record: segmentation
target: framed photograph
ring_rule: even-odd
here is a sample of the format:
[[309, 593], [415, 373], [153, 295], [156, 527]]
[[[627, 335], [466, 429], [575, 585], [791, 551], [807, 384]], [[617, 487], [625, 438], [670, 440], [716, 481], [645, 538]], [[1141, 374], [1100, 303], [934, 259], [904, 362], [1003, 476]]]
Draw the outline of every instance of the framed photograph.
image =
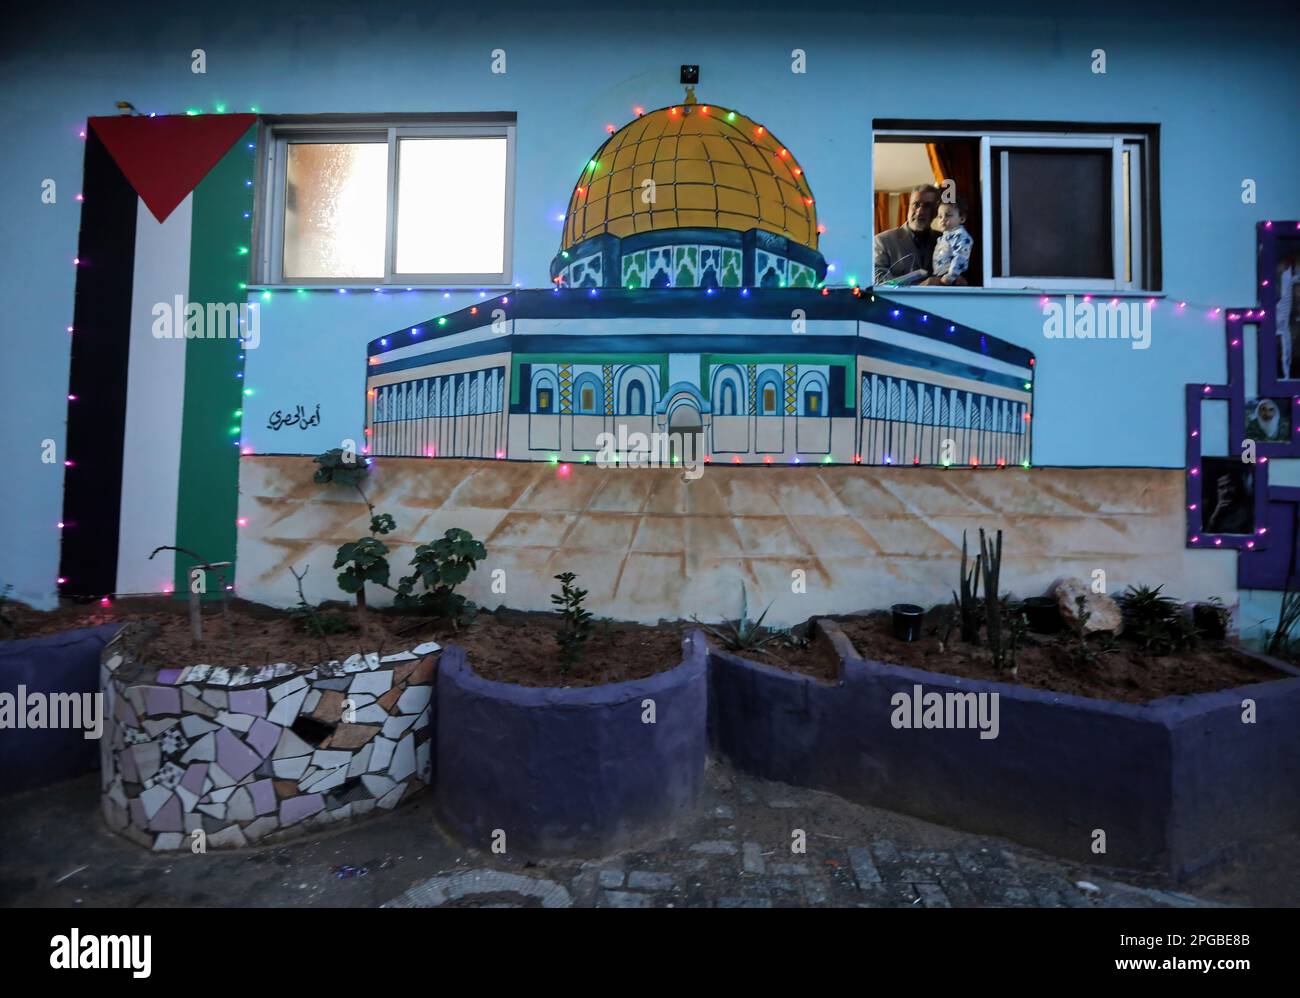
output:
[[1201, 465], [1200, 500], [1203, 534], [1254, 536], [1257, 520], [1254, 466], [1234, 457], [1203, 457]]
[[1260, 395], [1300, 395], [1300, 302], [1296, 299], [1300, 288], [1300, 230], [1292, 223], [1264, 222], [1258, 226], [1258, 265], [1259, 301], [1262, 309], [1259, 329]]

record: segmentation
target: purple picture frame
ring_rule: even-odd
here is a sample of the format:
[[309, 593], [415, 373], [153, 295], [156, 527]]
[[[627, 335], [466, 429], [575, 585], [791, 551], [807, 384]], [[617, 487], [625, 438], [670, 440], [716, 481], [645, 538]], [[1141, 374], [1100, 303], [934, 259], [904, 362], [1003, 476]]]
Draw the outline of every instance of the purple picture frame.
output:
[[[1226, 385], [1190, 384], [1185, 387], [1186, 419], [1185, 501], [1187, 516], [1187, 546], [1195, 548], [1229, 548], [1239, 550], [1238, 585], [1244, 588], [1284, 590], [1296, 564], [1300, 531], [1296, 526], [1300, 505], [1300, 488], [1268, 487], [1268, 467], [1270, 457], [1300, 457], [1300, 378], [1278, 378], [1279, 339], [1275, 321], [1278, 292], [1276, 272], [1280, 246], [1294, 241], [1300, 252], [1300, 221], [1266, 221], [1257, 224], [1257, 305], [1223, 309], [1228, 378]], [[1249, 324], [1256, 327], [1257, 398], [1288, 399], [1291, 407], [1291, 439], [1287, 441], [1256, 441], [1253, 486], [1254, 521], [1252, 534], [1215, 533], [1205, 530], [1202, 496], [1206, 459], [1202, 443], [1201, 403], [1205, 400], [1224, 400], [1229, 406], [1229, 456], [1234, 453], [1235, 443], [1245, 440], [1246, 418], [1244, 331]]]
[[1281, 379], [1276, 374], [1279, 351], [1279, 338], [1276, 326], [1276, 312], [1279, 294], [1276, 272], [1280, 243], [1295, 241], [1300, 252], [1300, 221], [1269, 221], [1257, 223], [1257, 286], [1258, 306], [1245, 310], [1247, 319], [1254, 317], [1259, 322], [1258, 355], [1259, 376], [1258, 381], [1260, 395], [1300, 396], [1300, 378]]

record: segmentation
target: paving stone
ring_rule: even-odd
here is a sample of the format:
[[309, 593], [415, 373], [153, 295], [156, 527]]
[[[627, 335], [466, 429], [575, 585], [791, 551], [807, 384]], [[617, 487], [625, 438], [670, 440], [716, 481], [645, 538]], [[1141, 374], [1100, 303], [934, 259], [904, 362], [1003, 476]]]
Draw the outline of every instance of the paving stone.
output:
[[765, 865], [760, 844], [755, 842], [745, 842], [743, 848], [743, 868], [746, 873], [765, 874]]
[[662, 891], [673, 891], [677, 885], [675, 879], [671, 874], [643, 871], [628, 872], [627, 879], [627, 886], [632, 889]]
[[879, 884], [882, 880], [881, 874], [874, 863], [868, 847], [849, 847], [848, 854], [854, 875], [859, 886], [864, 886], [868, 884]]
[[598, 880], [600, 887], [608, 889], [614, 889], [622, 886], [624, 881], [624, 875], [623, 871], [615, 869], [604, 869], [599, 871]]
[[722, 908], [772, 908], [772, 902], [770, 898], [724, 897], [720, 897], [717, 902], [717, 907]]
[[940, 878], [939, 883], [954, 906], [963, 907], [974, 907], [979, 905], [979, 901], [975, 893], [962, 876], [953, 871], [945, 874]]
[[718, 840], [698, 842], [690, 846], [691, 852], [719, 855], [735, 855], [738, 851], [736, 844], [732, 842]]
[[871, 851], [879, 862], [900, 863], [901, 857], [895, 844], [890, 839], [875, 839], [870, 844]]
[[811, 874], [811, 870], [808, 865], [800, 863], [773, 863], [771, 867], [772, 873], [783, 876], [807, 876]]
[[650, 896], [643, 894], [637, 894], [625, 891], [605, 890], [602, 895], [607, 906], [617, 908], [642, 908], [653, 907], [653, 900]]
[[935, 908], [935, 907], [946, 908], [952, 907], [951, 902], [938, 883], [913, 883], [913, 885], [926, 907]]
[[829, 896], [824, 885], [814, 879], [810, 879], [803, 884], [803, 890], [804, 896], [808, 903], [812, 905], [823, 906], [827, 904], [829, 900]]

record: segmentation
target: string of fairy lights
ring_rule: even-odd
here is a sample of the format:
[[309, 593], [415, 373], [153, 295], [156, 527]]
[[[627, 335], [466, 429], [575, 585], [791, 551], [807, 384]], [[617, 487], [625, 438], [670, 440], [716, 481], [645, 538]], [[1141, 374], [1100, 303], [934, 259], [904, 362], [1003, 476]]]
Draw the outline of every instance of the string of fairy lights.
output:
[[[1255, 306], [1245, 309], [1189, 299], [1176, 299], [1167, 293], [1158, 296], [1146, 295], [1145, 304], [1152, 309], [1168, 306], [1162, 313], [1178, 318], [1201, 316], [1210, 321], [1225, 319], [1231, 323], [1258, 322], [1266, 317], [1265, 309]], [[867, 297], [873, 303], [877, 298], [871, 288], [860, 285], [855, 275], [848, 274], [842, 283], [828, 283], [840, 268], [836, 261], [828, 261], [826, 276], [814, 285], [824, 296], [836, 291], [851, 293], [855, 297]], [[313, 286], [252, 289], [260, 292], [261, 302], [268, 303], [280, 296], [331, 293], [345, 295], [368, 292], [365, 286]], [[815, 203], [802, 167], [795, 162], [786, 147], [774, 144], [776, 160], [789, 172], [791, 182], [799, 189], [805, 206], [811, 210]], [[702, 300], [729, 301], [736, 297], [742, 301], [750, 297], [750, 287], [711, 287], [674, 289], [674, 293], [698, 295]], [[601, 166], [600, 149], [596, 155], [586, 160], [570, 201], [571, 208], [584, 198]], [[244, 437], [244, 408], [242, 404], [231, 413], [227, 434], [243, 456], [253, 455], [253, 447]], [[583, 294], [595, 299], [604, 291], [616, 294], [630, 289], [573, 288], [566, 286], [561, 275], [552, 279], [554, 295]], [[1125, 292], [1121, 295], [1083, 294], [1078, 299], [1085, 303], [1107, 300], [1109, 304], [1118, 305], [1122, 299], [1141, 298], [1141, 294]], [[248, 194], [247, 206], [241, 210], [241, 219], [251, 224], [256, 186], [251, 176], [243, 181]], [[560, 459], [560, 455], [552, 454], [548, 459], [562, 478], [571, 474], [571, 463]], [[798, 454], [790, 459], [790, 464], [837, 464], [832, 454], [826, 454], [819, 460], [806, 461]], [[403, 292], [402, 286], [370, 286], [368, 294], [381, 296]], [[499, 305], [508, 307], [510, 298], [481, 288], [476, 295], [483, 304], [491, 293]], [[237, 353], [233, 378], [245, 381], [245, 353]], [[765, 138], [771, 139], [771, 134], [762, 123], [752, 123], [755, 145]], [[718, 108], [718, 116], [733, 125], [737, 118], [736, 112]], [[250, 246], [241, 244], [232, 249], [235, 257], [250, 258]], [[367, 463], [371, 463], [369, 438], [372, 431], [368, 424], [364, 430], [366, 441], [363, 448]], [[419, 294], [441, 289], [405, 285], [404, 292]], [[77, 467], [74, 455], [65, 455], [65, 475]], [[703, 115], [708, 116], [716, 109], [711, 105], [689, 105]], [[248, 281], [239, 281], [236, 286], [242, 297], [248, 297], [250, 289]], [[246, 382], [241, 389], [243, 398], [252, 398], [256, 391]], [[189, 117], [207, 114], [202, 108], [190, 107], [183, 113]], [[1051, 301], [1053, 295], [1039, 294], [1037, 305], [1041, 308]], [[246, 142], [251, 161], [256, 161], [256, 142]], [[422, 334], [421, 326], [413, 326], [407, 331], [413, 339]], [[217, 103], [212, 110], [216, 114], [229, 113], [226, 105]], [[66, 328], [67, 334], [87, 334], [70, 323]], [[608, 122], [603, 129], [611, 138], [618, 129]], [[901, 308], [893, 308], [888, 315], [897, 320], [903, 315]], [[821, 236], [828, 232], [825, 224], [817, 223], [814, 230]], [[88, 124], [78, 128], [78, 138], [86, 140]], [[73, 265], [78, 268], [89, 263], [78, 256], [73, 258]], [[69, 584], [70, 580], [60, 574], [56, 581], [60, 587]], [[633, 107], [633, 115], [638, 118], [645, 114], [645, 108]], [[437, 327], [447, 326], [448, 318], [444, 315], [436, 320]], [[79, 402], [79, 395], [67, 393], [68, 404]], [[673, 117], [682, 112], [680, 106], [669, 107], [669, 114]], [[928, 313], [919, 312], [919, 321], [926, 324], [930, 317]], [[237, 517], [236, 526], [247, 526], [247, 517]], [[111, 606], [111, 597], [105, 596], [100, 599], [101, 605]], [[862, 454], [854, 454], [852, 464], [862, 464]], [[452, 299], [452, 291], [441, 290], [442, 299]], [[884, 465], [895, 465], [891, 456], [885, 455]], [[62, 532], [67, 525], [61, 519], [55, 526]], [[1270, 281], [1266, 278], [1260, 282], [1260, 289], [1269, 287]], [[153, 119], [160, 114], [151, 110], [143, 115]], [[169, 583], [162, 587], [163, 592], [170, 593], [174, 587]], [[703, 459], [705, 464], [712, 464], [712, 455], [706, 454]], [[953, 466], [955, 462], [943, 461], [939, 466], [946, 468]], [[457, 294], [475, 294], [472, 290], [457, 289]], [[84, 204], [84, 194], [78, 193], [74, 200]], [[260, 114], [258, 106], [250, 106], [249, 113]], [[973, 458], [969, 462], [970, 467], [979, 467], [979, 461]], [[999, 458], [995, 467], [1006, 467], [1006, 461]], [[770, 455], [764, 458], [765, 465], [775, 463]], [[1275, 222], [1267, 221], [1264, 228], [1272, 230]], [[1019, 462], [1024, 469], [1031, 466], [1029, 460]], [[562, 223], [569, 216], [562, 214], [555, 219]], [[470, 315], [477, 315], [477, 306], [470, 306]], [[1202, 538], [1193, 536], [1190, 543], [1199, 544]], [[497, 450], [496, 457], [504, 460], [505, 452]], [[1233, 347], [1240, 347], [1240, 338], [1232, 340]], [[741, 464], [741, 457], [733, 456], [732, 463]], [[568, 250], [562, 250], [561, 258], [569, 259]], [[1025, 390], [1032, 391], [1032, 382], [1025, 382]], [[255, 163], [250, 162], [250, 173], [256, 173]], [[379, 341], [386, 347], [389, 341], [386, 336]], [[1023, 418], [1029, 422], [1032, 413], [1026, 412]], [[673, 454], [671, 461], [678, 464], [680, 458]], [[1189, 469], [1189, 475], [1195, 476], [1198, 469]], [[370, 357], [370, 363], [378, 363], [378, 357]], [[590, 463], [590, 456], [585, 456], [582, 463]], [[918, 456], [911, 464], [921, 465]], [[516, 282], [513, 287], [522, 288], [522, 282]], [[1300, 232], [1300, 223], [1295, 223], [1296, 230]], [[233, 583], [225, 586], [233, 591]], [[783, 279], [778, 286], [786, 287]], [[1032, 294], [1024, 296], [1032, 301]], [[1254, 547], [1252, 540], [1246, 547]], [[950, 332], [957, 327], [949, 325]]]

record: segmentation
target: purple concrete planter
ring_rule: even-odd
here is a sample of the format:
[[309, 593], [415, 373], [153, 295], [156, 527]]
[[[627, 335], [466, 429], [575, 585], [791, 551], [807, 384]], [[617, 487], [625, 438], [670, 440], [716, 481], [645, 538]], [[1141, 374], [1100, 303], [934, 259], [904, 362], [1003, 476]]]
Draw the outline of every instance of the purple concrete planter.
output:
[[[861, 659], [834, 623], [822, 621], [821, 626], [842, 656], [840, 682], [830, 686], [710, 648], [710, 730], [713, 747], [741, 769], [766, 778], [830, 791], [852, 800], [913, 814], [950, 826], [999, 835], [1079, 861], [1164, 870], [1183, 877], [1225, 859], [1251, 839], [1300, 827], [1300, 678], [1284, 679], [1216, 693], [1166, 698], [1140, 706], [1071, 696], [1006, 684], [965, 679]], [[894, 727], [897, 694], [913, 697], [918, 684], [923, 692], [997, 694], [998, 736], [985, 739], [974, 729]], [[1256, 724], [1242, 724], [1242, 700], [1255, 701]], [[1093, 853], [1096, 830], [1105, 832], [1106, 853]]]
[[[117, 624], [73, 630], [50, 636], [0, 643], [0, 692], [16, 699], [21, 691], [25, 704], [37, 695], [48, 704], [53, 697], [75, 695], [86, 705], [85, 695], [93, 696], [99, 692], [99, 666], [101, 650], [117, 630]], [[86, 727], [0, 728], [0, 794], [39, 787], [96, 769], [99, 761], [99, 740], [85, 737]]]
[[[708, 689], [706, 643], [701, 632], [695, 630], [683, 641], [683, 664], [646, 679], [591, 688], [528, 688], [486, 680], [472, 671], [463, 649], [449, 644], [442, 654], [437, 680], [435, 804], [445, 825], [464, 841], [487, 851], [499, 840], [512, 855], [605, 855], [668, 833], [693, 810], [702, 779], [707, 748], [706, 723]], [[652, 706], [655, 723], [645, 721]]]

